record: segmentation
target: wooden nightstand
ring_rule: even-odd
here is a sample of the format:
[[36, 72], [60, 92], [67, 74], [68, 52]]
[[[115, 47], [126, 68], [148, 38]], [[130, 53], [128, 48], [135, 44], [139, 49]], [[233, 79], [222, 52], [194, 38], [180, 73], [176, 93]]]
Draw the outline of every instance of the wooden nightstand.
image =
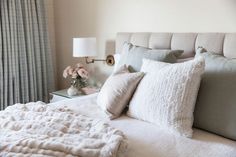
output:
[[82, 93], [82, 92], [75, 96], [69, 96], [67, 93], [67, 89], [63, 89], [63, 90], [56, 91], [49, 94], [52, 96], [52, 97], [50, 101], [50, 103], [52, 103], [63, 100], [77, 98], [83, 96], [84, 96], [86, 95]]

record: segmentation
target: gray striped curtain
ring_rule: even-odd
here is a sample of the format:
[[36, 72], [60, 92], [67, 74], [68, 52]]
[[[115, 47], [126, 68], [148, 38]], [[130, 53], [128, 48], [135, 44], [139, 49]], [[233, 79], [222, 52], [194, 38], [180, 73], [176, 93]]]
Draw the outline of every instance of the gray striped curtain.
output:
[[1, 110], [15, 103], [24, 103], [32, 101], [48, 101], [48, 94], [54, 87], [53, 75], [49, 42], [45, 9], [44, 0], [0, 0], [0, 71], [0, 108]]

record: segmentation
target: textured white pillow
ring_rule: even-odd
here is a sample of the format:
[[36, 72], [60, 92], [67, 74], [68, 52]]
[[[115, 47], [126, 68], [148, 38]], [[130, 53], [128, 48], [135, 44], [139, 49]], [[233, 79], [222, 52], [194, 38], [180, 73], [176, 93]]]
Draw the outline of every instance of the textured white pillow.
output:
[[143, 72], [131, 73], [129, 72], [127, 67], [125, 65], [121, 67], [107, 79], [98, 95], [97, 100], [97, 104], [109, 115], [110, 119], [113, 119], [119, 117], [124, 108], [127, 106], [133, 94], [133, 93], [137, 86], [139, 82], [142, 78], [144, 74]]
[[192, 137], [193, 112], [201, 78], [201, 76], [204, 71], [204, 67], [205, 63], [203, 58], [200, 57], [193, 60], [182, 63], [173, 64], [143, 59], [143, 64], [141, 70], [145, 75], [139, 84], [130, 102], [129, 108], [128, 113], [127, 111], [128, 116], [132, 117], [153, 123], [164, 129], [168, 129], [170, 131], [180, 135], [188, 137]]

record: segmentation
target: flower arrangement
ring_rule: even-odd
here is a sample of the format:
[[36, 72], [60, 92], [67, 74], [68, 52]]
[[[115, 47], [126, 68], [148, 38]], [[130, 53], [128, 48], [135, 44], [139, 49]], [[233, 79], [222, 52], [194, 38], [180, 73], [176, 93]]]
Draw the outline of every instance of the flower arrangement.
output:
[[79, 88], [82, 88], [87, 86], [87, 82], [89, 75], [88, 71], [87, 71], [81, 63], [77, 63], [75, 66], [75, 67], [70, 66], [66, 67], [66, 68], [63, 72], [63, 76], [64, 78], [71, 77], [71, 86]]

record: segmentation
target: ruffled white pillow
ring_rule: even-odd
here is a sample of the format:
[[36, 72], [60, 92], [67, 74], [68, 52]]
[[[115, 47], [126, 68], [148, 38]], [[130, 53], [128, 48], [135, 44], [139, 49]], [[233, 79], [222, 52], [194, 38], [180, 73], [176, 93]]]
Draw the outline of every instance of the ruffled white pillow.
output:
[[139, 84], [130, 103], [128, 112], [128, 116], [132, 117], [153, 123], [157, 125], [162, 128], [167, 129], [172, 132], [188, 137], [192, 137], [193, 112], [201, 78], [204, 71], [204, 67], [205, 63], [203, 58], [196, 58], [196, 59], [182, 63], [173, 64], [143, 59], [143, 64], [141, 70], [145, 75]]
[[133, 93], [137, 86], [139, 82], [142, 78], [144, 74], [143, 72], [131, 73], [128, 70], [127, 66], [125, 65], [123, 66], [122, 66], [114, 73], [107, 79], [98, 95], [97, 100], [97, 104], [109, 115], [110, 119], [113, 119], [119, 117], [122, 112], [129, 102], [131, 97], [132, 97]]

